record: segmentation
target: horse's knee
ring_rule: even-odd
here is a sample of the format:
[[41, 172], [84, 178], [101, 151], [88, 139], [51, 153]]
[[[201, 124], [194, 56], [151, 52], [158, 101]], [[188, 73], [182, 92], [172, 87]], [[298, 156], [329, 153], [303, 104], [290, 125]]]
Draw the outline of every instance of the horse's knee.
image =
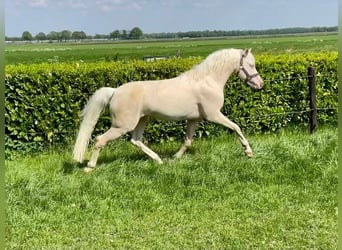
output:
[[189, 147], [191, 146], [192, 142], [192, 140], [188, 139], [186, 139], [184, 143], [184, 146], [188, 148]]
[[105, 147], [106, 143], [107, 142], [103, 141], [101, 136], [97, 136], [95, 139], [95, 143], [94, 145], [96, 149], [103, 149], [101, 148]]

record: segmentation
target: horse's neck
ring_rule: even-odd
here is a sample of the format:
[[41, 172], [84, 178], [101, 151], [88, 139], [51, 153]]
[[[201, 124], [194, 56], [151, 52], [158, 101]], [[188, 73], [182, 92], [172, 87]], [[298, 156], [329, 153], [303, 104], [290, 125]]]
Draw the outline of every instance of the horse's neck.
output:
[[224, 61], [220, 67], [216, 67], [211, 71], [210, 72], [211, 77], [215, 80], [215, 82], [223, 87], [224, 87], [226, 83], [229, 78], [236, 70], [237, 66], [239, 62], [239, 58], [234, 54], [232, 56], [226, 59], [226, 61]]
[[228, 68], [228, 69], [220, 71], [221, 72], [217, 72], [217, 73], [212, 75], [212, 77], [217, 83], [223, 87], [224, 87], [224, 86], [232, 74], [233, 74], [234, 70], [235, 69]]
[[240, 58], [240, 53], [236, 50], [230, 50], [228, 51], [223, 51], [220, 53], [229, 53], [227, 54], [217, 54], [210, 58], [208, 58], [203, 62], [201, 64], [197, 65], [192, 69], [184, 73], [180, 77], [184, 76], [189, 78], [189, 80], [196, 81], [202, 80], [203, 78], [208, 77], [214, 80], [215, 83], [219, 85], [223, 88], [225, 85], [228, 79], [234, 71], [236, 71], [238, 67]]

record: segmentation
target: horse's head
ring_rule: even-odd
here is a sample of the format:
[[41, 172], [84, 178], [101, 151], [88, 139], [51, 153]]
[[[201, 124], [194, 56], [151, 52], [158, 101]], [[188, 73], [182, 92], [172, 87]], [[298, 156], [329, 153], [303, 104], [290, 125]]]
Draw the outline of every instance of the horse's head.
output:
[[263, 81], [256, 69], [255, 66], [255, 61], [254, 57], [251, 52], [251, 49], [246, 49], [242, 51], [239, 68], [237, 72], [240, 79], [244, 81], [251, 87], [255, 89], [261, 89], [263, 86]]

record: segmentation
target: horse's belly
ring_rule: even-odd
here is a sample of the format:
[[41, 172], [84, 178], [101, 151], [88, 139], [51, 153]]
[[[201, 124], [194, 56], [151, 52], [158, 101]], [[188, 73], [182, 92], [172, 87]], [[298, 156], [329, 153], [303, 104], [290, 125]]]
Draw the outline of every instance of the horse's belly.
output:
[[174, 114], [160, 113], [154, 112], [149, 115], [151, 116], [158, 119], [173, 121], [188, 120], [198, 119], [200, 118], [198, 114]]
[[194, 119], [199, 118], [200, 114], [198, 110], [198, 101], [194, 93], [193, 89], [186, 85], [185, 86], [176, 82], [169, 85], [160, 84], [156, 86], [150, 85], [146, 86], [144, 96], [145, 110], [149, 113], [148, 115], [158, 118], [168, 120], [177, 120]]
[[151, 110], [148, 112], [150, 116], [160, 119], [167, 120], [181, 120], [198, 119], [200, 118], [200, 114], [197, 108], [196, 107], [190, 108], [178, 107], [162, 106], [164, 107], [155, 108]]

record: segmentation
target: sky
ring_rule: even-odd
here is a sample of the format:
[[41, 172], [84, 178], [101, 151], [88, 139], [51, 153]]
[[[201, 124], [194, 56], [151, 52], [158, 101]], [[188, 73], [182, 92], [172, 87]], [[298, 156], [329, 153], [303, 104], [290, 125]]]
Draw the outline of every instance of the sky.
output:
[[11, 37], [20, 37], [24, 31], [28, 31], [33, 35], [43, 32], [47, 34], [52, 31], [70, 30], [75, 31], [84, 31], [87, 35], [108, 34], [115, 30], [130, 30], [135, 27], [139, 27], [144, 33], [179, 32], [213, 30], [259, 30], [277, 28], [327, 26], [338, 26], [338, 0], [51, 0], [5, 0], [5, 35]]

